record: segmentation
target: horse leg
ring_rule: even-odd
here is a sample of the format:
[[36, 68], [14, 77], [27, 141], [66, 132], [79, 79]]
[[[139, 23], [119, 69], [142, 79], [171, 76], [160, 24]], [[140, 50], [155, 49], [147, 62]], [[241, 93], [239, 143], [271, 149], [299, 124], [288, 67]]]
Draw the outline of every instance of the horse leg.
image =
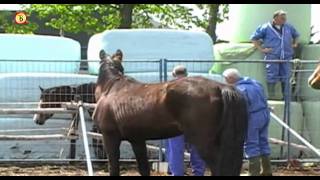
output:
[[105, 150], [107, 151], [108, 161], [109, 159], [109, 168], [110, 176], [120, 176], [119, 157], [120, 159], [120, 147], [121, 141], [120, 136], [116, 135], [103, 134], [103, 138]]
[[[97, 139], [96, 137], [92, 137], [92, 144], [95, 156], [99, 159], [106, 159], [107, 157], [107, 156], [104, 149], [103, 142], [101, 139]], [[91, 132], [97, 133], [101, 133], [98, 127], [99, 126], [94, 123], [93, 123]], [[93, 111], [89, 110], [88, 111], [88, 112], [90, 116], [91, 117], [92, 117]]]
[[139, 173], [143, 176], [150, 176], [150, 169], [147, 155], [147, 151], [146, 142], [144, 141], [130, 141], [132, 147], [138, 164]]
[[[73, 114], [72, 117], [73, 120], [72, 121], [68, 135], [76, 135], [76, 131], [78, 127], [78, 122], [79, 122], [78, 118], [79, 118], [77, 114]], [[71, 141], [70, 139], [70, 153], [69, 155], [70, 159], [75, 159], [76, 155], [76, 145], [77, 141], [76, 139], [72, 139]]]

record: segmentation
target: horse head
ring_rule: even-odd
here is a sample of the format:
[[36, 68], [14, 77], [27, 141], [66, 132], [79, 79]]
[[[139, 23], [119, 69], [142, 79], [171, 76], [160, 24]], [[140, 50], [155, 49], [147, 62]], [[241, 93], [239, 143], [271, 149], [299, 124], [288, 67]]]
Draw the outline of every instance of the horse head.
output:
[[310, 86], [315, 89], [320, 89], [320, 63], [319, 63], [314, 71], [308, 79], [308, 82], [309, 86]]
[[[70, 86], [65, 86], [55, 87], [47, 89], [43, 89], [43, 88], [39, 86], [41, 92], [40, 99], [38, 106], [39, 109], [48, 108], [60, 108], [62, 102], [68, 102], [72, 101], [74, 94], [75, 88], [74, 88]], [[38, 113], [34, 115], [33, 120], [36, 124], [41, 125], [45, 124], [45, 122], [55, 114], [52, 113]]]
[[98, 79], [102, 79], [105, 81], [109, 81], [107, 80], [111, 79], [116, 76], [123, 75], [123, 70], [122, 62], [123, 54], [121, 50], [117, 50], [116, 53], [111, 56], [108, 54], [103, 50], [101, 50], [100, 53], [100, 64], [99, 75]]
[[95, 100], [97, 101], [100, 99], [101, 95], [106, 89], [106, 88], [111, 80], [116, 79], [123, 76], [124, 72], [124, 69], [122, 65], [122, 59], [123, 55], [121, 50], [117, 50], [117, 52], [111, 56], [108, 54], [103, 50], [101, 50], [99, 54], [100, 56], [100, 65], [98, 77], [96, 86], [95, 95]]

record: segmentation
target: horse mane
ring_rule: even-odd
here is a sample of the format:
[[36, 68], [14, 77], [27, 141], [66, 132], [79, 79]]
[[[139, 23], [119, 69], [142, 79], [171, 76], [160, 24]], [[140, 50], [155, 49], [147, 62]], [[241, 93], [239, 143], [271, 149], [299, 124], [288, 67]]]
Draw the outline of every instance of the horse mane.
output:
[[107, 95], [110, 91], [113, 86], [118, 80], [123, 79], [123, 76], [118, 76], [116, 77], [112, 78], [114, 79], [109, 80], [105, 86], [106, 87], [104, 93], [103, 91], [103, 95]]

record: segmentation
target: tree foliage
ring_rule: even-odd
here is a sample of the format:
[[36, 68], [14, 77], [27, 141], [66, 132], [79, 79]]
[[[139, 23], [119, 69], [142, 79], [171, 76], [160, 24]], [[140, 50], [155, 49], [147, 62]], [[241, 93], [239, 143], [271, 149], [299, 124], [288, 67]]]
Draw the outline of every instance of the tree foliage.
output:
[[[193, 9], [179, 4], [33, 4], [25, 8], [27, 13], [35, 15], [44, 21], [46, 26], [59, 30], [62, 36], [65, 32], [73, 32], [71, 33], [85, 32], [90, 35], [110, 29], [123, 28], [150, 28], [154, 27], [163, 28], [169, 28], [190, 29], [193, 27], [200, 27], [206, 30], [212, 37], [215, 36], [215, 25], [227, 18], [228, 6], [224, 4], [198, 4], [197, 6], [204, 11], [202, 18], [192, 14]], [[6, 32], [27, 33], [34, 32], [38, 28], [36, 24], [31, 23], [25, 26], [20, 26], [9, 22], [5, 23], [1, 23]]]

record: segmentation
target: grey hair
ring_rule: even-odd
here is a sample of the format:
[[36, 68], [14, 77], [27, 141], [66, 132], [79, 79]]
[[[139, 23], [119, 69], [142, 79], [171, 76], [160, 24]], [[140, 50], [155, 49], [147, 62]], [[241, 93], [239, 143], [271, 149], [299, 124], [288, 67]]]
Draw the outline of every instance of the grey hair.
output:
[[223, 76], [226, 77], [231, 77], [235, 79], [240, 79], [242, 77], [241, 74], [237, 69], [233, 68], [230, 68], [228, 69], [223, 72]]
[[186, 67], [182, 65], [179, 65], [175, 66], [172, 72], [173, 77], [174, 76], [181, 75], [187, 76], [188, 74]]
[[278, 10], [274, 12], [273, 17], [274, 18], [275, 18], [282, 15], [287, 15], [287, 11], [286, 13], [284, 10]]

